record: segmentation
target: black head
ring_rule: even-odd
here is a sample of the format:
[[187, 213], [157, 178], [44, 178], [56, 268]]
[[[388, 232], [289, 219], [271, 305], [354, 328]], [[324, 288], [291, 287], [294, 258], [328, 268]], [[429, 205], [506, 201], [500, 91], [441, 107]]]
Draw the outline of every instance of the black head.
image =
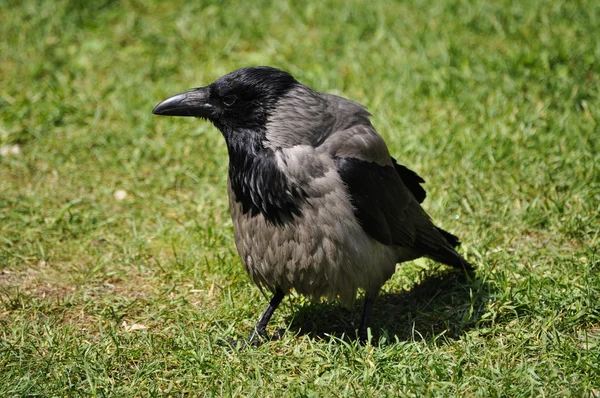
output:
[[238, 129], [254, 129], [264, 127], [270, 112], [281, 97], [294, 86], [299, 84], [289, 73], [270, 67], [261, 66], [244, 68], [232, 72], [220, 78], [208, 86], [195, 89], [171, 97], [157, 105], [153, 110], [153, 114], [171, 116], [192, 116], [208, 119], [226, 135]]
[[231, 187], [236, 201], [242, 204], [242, 211], [254, 217], [261, 213], [269, 223], [279, 225], [299, 214], [304, 198], [303, 191], [290, 182], [276, 165], [276, 160], [273, 151], [263, 146], [262, 141], [265, 137], [267, 120], [279, 101], [290, 89], [299, 84], [290, 74], [271, 67], [251, 67], [237, 70], [220, 78], [210, 85], [176, 95], [158, 104], [152, 112], [157, 115], [198, 117], [210, 120], [223, 134], [227, 143], [229, 155], [229, 175]]

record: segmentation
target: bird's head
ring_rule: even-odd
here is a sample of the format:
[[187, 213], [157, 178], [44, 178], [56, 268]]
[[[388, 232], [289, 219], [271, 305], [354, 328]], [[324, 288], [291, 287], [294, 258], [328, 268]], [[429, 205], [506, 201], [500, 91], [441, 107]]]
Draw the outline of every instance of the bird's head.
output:
[[271, 112], [278, 100], [288, 91], [299, 84], [290, 74], [275, 68], [262, 66], [245, 68], [234, 71], [220, 78], [208, 86], [197, 88], [171, 97], [158, 104], [152, 112], [157, 115], [174, 116], [189, 116], [203, 118], [209, 120], [226, 136], [239, 129], [249, 130], [264, 127]]

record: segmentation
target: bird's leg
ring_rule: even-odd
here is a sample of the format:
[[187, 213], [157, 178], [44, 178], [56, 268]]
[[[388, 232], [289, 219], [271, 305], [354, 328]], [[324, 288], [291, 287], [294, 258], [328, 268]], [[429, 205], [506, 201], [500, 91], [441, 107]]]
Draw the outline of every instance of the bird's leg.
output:
[[[266, 331], [266, 327], [272, 316], [274, 312], [277, 308], [281, 302], [285, 295], [282, 290], [277, 289], [274, 295], [269, 304], [259, 319], [257, 323], [251, 332], [246, 340], [248, 344], [255, 346], [259, 346], [263, 340], [271, 340]], [[278, 336], [282, 333], [280, 333], [276, 336]]]
[[358, 333], [359, 341], [362, 343], [366, 343], [368, 338], [368, 329], [370, 325], [370, 314], [372, 306], [375, 300], [377, 294], [373, 294], [368, 292], [366, 292], [364, 301], [364, 305], [362, 318]]

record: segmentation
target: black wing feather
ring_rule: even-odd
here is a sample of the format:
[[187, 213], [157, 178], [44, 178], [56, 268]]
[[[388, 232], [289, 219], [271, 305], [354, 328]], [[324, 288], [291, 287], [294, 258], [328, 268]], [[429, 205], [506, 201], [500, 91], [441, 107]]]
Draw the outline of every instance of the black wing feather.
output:
[[352, 204], [355, 210], [355, 214], [365, 231], [371, 236], [380, 242], [387, 245], [398, 245], [406, 247], [412, 247], [416, 237], [416, 228], [412, 219], [406, 216], [405, 212], [412, 199], [395, 169], [390, 166], [382, 166], [372, 162], [368, 162], [353, 158], [335, 158], [334, 163], [343, 181], [349, 189]]
[[424, 188], [420, 186], [426, 181], [415, 172], [400, 164], [393, 158], [391, 158], [395, 169], [402, 181], [410, 191], [420, 204], [422, 203], [426, 197], [426, 192]]

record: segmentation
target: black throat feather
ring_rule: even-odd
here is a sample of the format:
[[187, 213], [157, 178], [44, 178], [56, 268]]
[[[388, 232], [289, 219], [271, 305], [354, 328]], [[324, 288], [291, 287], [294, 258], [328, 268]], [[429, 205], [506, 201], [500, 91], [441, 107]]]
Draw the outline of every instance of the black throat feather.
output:
[[302, 188], [288, 179], [277, 165], [277, 161], [274, 150], [263, 147], [264, 132], [253, 131], [237, 132], [225, 135], [229, 154], [229, 178], [235, 201], [242, 205], [242, 212], [245, 214], [249, 213], [252, 217], [262, 215], [268, 223], [279, 226], [292, 222], [295, 216], [300, 216], [303, 205], [306, 201], [306, 195]]

